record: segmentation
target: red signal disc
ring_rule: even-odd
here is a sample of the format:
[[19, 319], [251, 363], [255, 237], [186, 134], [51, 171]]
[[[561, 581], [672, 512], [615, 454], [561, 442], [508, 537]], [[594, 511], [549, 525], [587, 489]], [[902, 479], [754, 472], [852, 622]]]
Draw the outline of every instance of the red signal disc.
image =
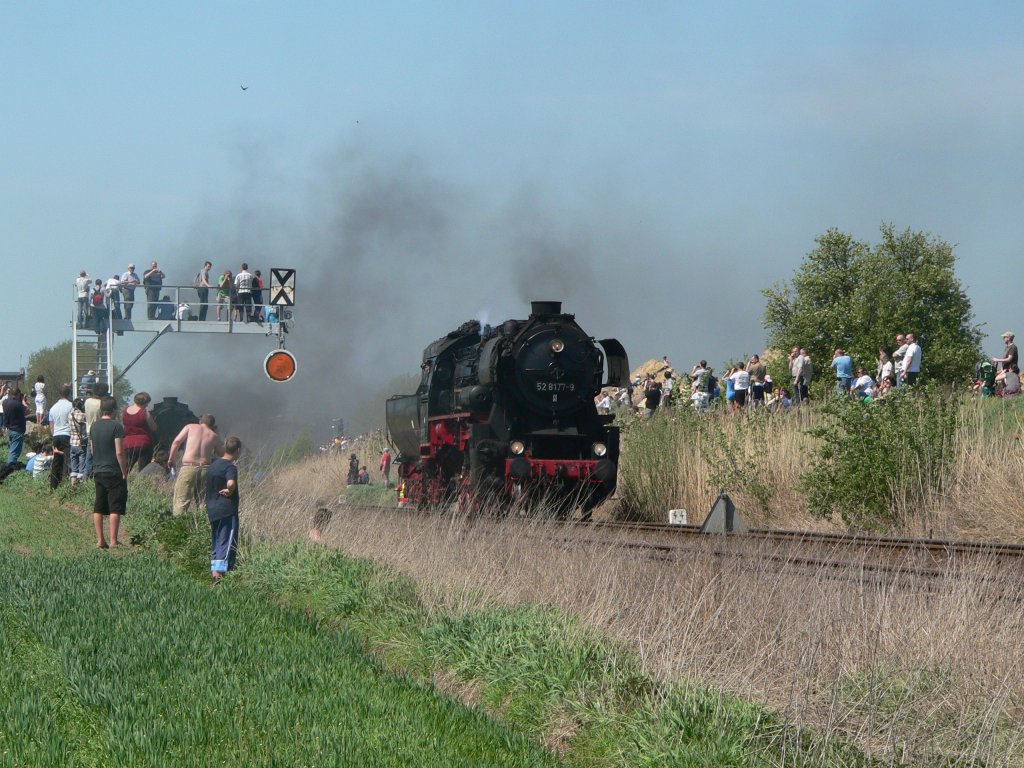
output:
[[295, 374], [297, 365], [294, 355], [286, 350], [281, 349], [271, 352], [266, 358], [264, 362], [264, 366], [266, 374], [272, 381], [281, 382], [287, 381]]

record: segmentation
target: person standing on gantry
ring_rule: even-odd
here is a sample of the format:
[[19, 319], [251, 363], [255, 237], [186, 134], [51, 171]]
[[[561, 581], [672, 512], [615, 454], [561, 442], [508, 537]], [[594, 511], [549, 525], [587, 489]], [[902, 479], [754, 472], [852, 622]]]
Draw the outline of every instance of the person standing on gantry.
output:
[[135, 264], [129, 264], [127, 271], [121, 274], [120, 279], [120, 288], [122, 295], [122, 301], [124, 308], [124, 319], [131, 320], [136, 288], [141, 284], [140, 276], [135, 272]]
[[85, 270], [82, 270], [75, 281], [78, 310], [77, 317], [77, 325], [81, 327], [86, 325], [89, 314], [89, 308], [91, 292], [91, 278]]
[[209, 306], [209, 293], [212, 286], [210, 279], [210, 274], [213, 264], [209, 261], [205, 261], [202, 268], [195, 278], [195, 284], [199, 305], [198, 320], [201, 322], [206, 320]]
[[145, 286], [147, 298], [147, 318], [150, 320], [159, 319], [157, 315], [158, 306], [160, 302], [160, 294], [165, 276], [164, 272], [160, 270], [156, 261], [152, 261], [150, 268], [143, 274], [143, 283]]
[[240, 272], [234, 276], [234, 285], [238, 301], [238, 311], [240, 315], [240, 319], [247, 323], [252, 319], [252, 297], [253, 280], [254, 276], [249, 272], [247, 263], [242, 263]]

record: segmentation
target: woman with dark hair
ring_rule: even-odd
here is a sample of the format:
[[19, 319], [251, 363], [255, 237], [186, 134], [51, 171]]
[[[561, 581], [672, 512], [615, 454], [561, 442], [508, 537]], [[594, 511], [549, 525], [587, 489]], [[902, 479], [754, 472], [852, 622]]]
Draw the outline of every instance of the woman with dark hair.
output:
[[153, 434], [157, 431], [157, 426], [151, 414], [147, 411], [147, 407], [151, 401], [150, 395], [146, 392], [140, 392], [135, 395], [133, 404], [127, 407], [124, 412], [122, 418], [124, 429], [124, 438], [123, 445], [127, 460], [128, 474], [137, 465], [140, 472], [151, 462], [153, 453]]

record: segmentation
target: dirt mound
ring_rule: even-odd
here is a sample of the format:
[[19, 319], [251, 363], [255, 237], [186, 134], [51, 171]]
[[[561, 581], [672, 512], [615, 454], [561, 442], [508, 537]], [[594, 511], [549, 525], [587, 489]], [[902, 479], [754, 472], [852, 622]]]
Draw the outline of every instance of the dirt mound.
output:
[[[649, 372], [660, 382], [664, 382], [664, 373], [669, 370], [672, 370], [674, 376], [678, 381], [679, 377], [679, 372], [667, 365], [663, 360], [651, 359], [633, 369], [630, 375], [630, 382], [636, 381], [639, 376], [641, 382]], [[619, 387], [603, 387], [600, 396], [607, 394], [614, 397], [619, 390]]]
[[656, 379], [660, 380], [664, 380], [664, 371], [672, 370], [674, 377], [679, 378], [679, 372], [667, 365], [663, 360], [651, 359], [635, 368], [631, 373], [631, 381], [635, 381], [638, 376], [642, 379], [648, 374], [653, 374]]

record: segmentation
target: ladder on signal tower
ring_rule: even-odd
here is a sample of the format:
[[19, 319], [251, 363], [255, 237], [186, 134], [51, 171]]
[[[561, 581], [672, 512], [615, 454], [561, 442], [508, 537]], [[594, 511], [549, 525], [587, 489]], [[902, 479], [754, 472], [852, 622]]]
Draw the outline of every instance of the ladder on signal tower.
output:
[[76, 302], [72, 320], [73, 331], [72, 358], [75, 396], [85, 397], [83, 382], [91, 371], [94, 377], [94, 382], [102, 382], [108, 385], [108, 392], [112, 392], [114, 376], [113, 365], [113, 334], [109, 308], [93, 308], [94, 313], [101, 315], [105, 330], [97, 332], [93, 323], [79, 324], [78, 310]]

